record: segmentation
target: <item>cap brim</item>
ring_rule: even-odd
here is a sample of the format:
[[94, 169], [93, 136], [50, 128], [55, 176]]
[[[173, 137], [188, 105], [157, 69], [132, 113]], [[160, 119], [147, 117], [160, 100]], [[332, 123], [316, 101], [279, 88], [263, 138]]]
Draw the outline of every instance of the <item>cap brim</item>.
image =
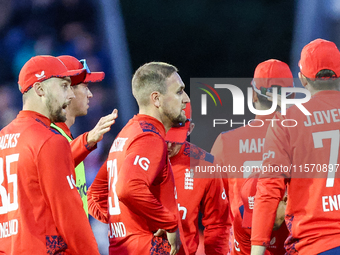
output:
[[87, 72], [86, 77], [84, 81], [85, 83], [92, 82], [100, 82], [104, 79], [105, 75], [105, 73], [103, 72], [90, 72], [92, 73], [88, 73]]
[[70, 70], [63, 73], [57, 76], [60, 77], [71, 77], [81, 75], [87, 72], [86, 71], [85, 69], [79, 69], [75, 70]]
[[79, 84], [83, 82], [86, 74], [86, 70], [84, 69], [79, 69], [75, 70], [71, 70], [63, 73], [55, 77], [70, 77], [71, 79], [71, 86]]

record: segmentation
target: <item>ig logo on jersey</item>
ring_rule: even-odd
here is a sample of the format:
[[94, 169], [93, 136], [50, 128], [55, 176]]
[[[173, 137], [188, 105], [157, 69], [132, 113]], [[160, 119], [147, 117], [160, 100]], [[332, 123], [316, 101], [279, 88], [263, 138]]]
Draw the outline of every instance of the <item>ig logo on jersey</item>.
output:
[[137, 162], [141, 168], [146, 171], [147, 171], [149, 167], [150, 161], [148, 158], [144, 157], [141, 157], [140, 159], [140, 155], [137, 155], [134, 161], [133, 165], [137, 165]]

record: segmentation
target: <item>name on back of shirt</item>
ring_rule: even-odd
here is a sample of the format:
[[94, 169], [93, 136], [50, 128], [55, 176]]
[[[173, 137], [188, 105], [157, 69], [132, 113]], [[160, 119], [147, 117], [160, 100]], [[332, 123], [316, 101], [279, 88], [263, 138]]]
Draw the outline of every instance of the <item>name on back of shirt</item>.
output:
[[263, 149], [265, 140], [265, 138], [255, 138], [251, 139], [246, 139], [244, 140], [240, 139], [239, 142], [239, 153], [261, 153]]
[[124, 237], [126, 236], [126, 228], [123, 222], [113, 222], [109, 224], [109, 238], [113, 238]]
[[305, 122], [304, 120], [304, 125], [307, 127], [315, 125], [320, 125], [320, 124], [340, 122], [340, 109], [329, 109], [331, 110], [314, 111], [313, 110], [312, 115], [306, 115], [307, 120]]
[[16, 147], [20, 133], [17, 133], [13, 134], [6, 134], [2, 136], [0, 136], [0, 148], [1, 150], [9, 148], [13, 148]]

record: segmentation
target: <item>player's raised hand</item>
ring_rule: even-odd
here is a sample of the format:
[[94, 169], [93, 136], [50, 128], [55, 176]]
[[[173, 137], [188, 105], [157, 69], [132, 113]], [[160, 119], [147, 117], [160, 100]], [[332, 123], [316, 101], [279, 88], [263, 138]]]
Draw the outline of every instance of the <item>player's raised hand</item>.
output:
[[114, 109], [112, 113], [101, 118], [96, 125], [91, 131], [89, 131], [87, 138], [87, 142], [89, 147], [92, 147], [97, 143], [102, 140], [104, 134], [110, 131], [111, 127], [115, 122], [115, 121], [118, 116], [118, 110], [116, 109]]
[[154, 233], [154, 236], [159, 237], [166, 233], [167, 232], [163, 229], [158, 229], [157, 232]]
[[180, 237], [179, 230], [178, 228], [175, 232], [171, 233], [167, 232], [167, 236], [169, 244], [171, 245], [171, 248], [170, 255], [173, 255], [177, 254], [181, 246], [181, 242]]

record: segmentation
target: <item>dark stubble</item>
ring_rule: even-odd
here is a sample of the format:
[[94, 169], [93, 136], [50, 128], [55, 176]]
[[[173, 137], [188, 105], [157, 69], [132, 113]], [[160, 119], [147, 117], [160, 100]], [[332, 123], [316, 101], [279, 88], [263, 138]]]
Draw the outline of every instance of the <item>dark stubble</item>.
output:
[[180, 114], [176, 117], [174, 117], [168, 112], [163, 113], [172, 121], [172, 126], [176, 126], [180, 124], [185, 124], [186, 120], [186, 116], [184, 116], [181, 114]]
[[57, 108], [59, 109], [53, 109], [53, 101], [57, 101], [52, 99], [54, 98], [48, 97], [47, 100], [47, 107], [49, 111], [49, 114], [51, 122], [55, 123], [58, 122], [65, 122], [66, 120], [66, 115], [63, 115], [62, 110], [64, 106], [60, 107]]

